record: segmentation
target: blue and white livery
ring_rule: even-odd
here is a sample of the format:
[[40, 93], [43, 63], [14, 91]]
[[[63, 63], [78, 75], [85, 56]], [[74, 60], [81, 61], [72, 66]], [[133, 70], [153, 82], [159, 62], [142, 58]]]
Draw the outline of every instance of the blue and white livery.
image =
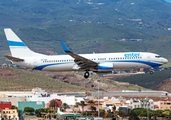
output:
[[157, 54], [146, 52], [131, 52], [109, 53], [104, 53], [82, 54], [76, 54], [69, 50], [62, 40], [60, 42], [64, 50], [68, 55], [51, 55], [51, 56], [38, 53], [34, 52], [28, 48], [24, 42], [9, 28], [4, 29], [4, 30], [7, 40], [11, 52], [11, 56], [7, 55], [5, 57], [9, 59], [12, 63], [20, 66], [37, 70], [56, 71], [85, 71], [84, 77], [87, 78], [89, 77], [89, 72], [92, 71], [97, 73], [100, 72], [106, 72], [113, 71], [119, 69], [123, 69], [144, 68], [157, 68], [162, 65], [168, 62], [168, 60], [164, 58]]

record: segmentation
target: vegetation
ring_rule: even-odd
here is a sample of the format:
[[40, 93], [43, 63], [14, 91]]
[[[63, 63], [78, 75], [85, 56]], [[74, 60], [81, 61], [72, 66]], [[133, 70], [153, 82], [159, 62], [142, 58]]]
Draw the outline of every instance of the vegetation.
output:
[[139, 85], [146, 88], [153, 89], [157, 89], [157, 86], [165, 80], [171, 78], [171, 73], [170, 75], [171, 70], [166, 70], [162, 71], [157, 71], [153, 74], [151, 75], [150, 73], [144, 74], [134, 75], [126, 77], [125, 77], [114, 79], [121, 82], [128, 82], [130, 83]]
[[104, 109], [100, 109], [99, 111], [99, 115], [102, 117], [105, 117], [105, 110]]
[[[57, 0], [59, 1], [53, 0], [49, 1], [43, 0], [44, 1], [36, 0], [28, 1], [16, 0], [18, 1], [12, 0], [6, 1], [0, 1], [1, 12], [0, 10], [1, 16], [1, 21], [0, 25], [3, 29], [4, 26], [20, 27], [27, 26], [46, 26], [57, 23], [65, 25], [70, 25], [83, 23], [114, 24], [118, 24], [121, 26], [129, 26], [142, 29], [144, 28], [147, 30], [162, 29], [169, 26], [171, 22], [170, 13], [171, 9], [171, 5], [163, 1], [159, 0], [152, 1], [144, 0], [139, 1], [135, 0], [130, 1], [124, 0], [120, 0], [118, 3], [118, 0], [110, 1], [112, 0], [106, 1], [91, 0], [90, 2], [87, 0], [81, 1], [75, 0], [69, 1]], [[134, 21], [137, 19], [141, 19], [141, 21]]]
[[[57, 92], [71, 91], [72, 89], [73, 93], [75, 91], [87, 91], [88, 89], [83, 87], [73, 85], [63, 82], [60, 81], [56, 79], [55, 80], [51, 78], [46, 76], [39, 73], [39, 71], [33, 71], [18, 69], [14, 69], [8, 68], [5, 70], [0, 71], [0, 76], [1, 74], [0, 81], [1, 86], [0, 89], [2, 91], [26, 91], [31, 90], [34, 88], [39, 87], [47, 91], [55, 92], [59, 91]], [[91, 89], [88, 90], [92, 91], [91, 90]]]
[[[100, 2], [96, 0], [91, 0], [92, 4], [87, 4], [90, 2], [84, 1], [80, 1], [76, 0], [70, 1], [55, 0], [47, 1], [34, 0], [30, 1], [14, 0], [7, 1], [0, 1], [1, 14], [0, 21], [0, 28], [2, 29], [7, 26], [11, 27], [28, 45], [28, 46], [36, 51], [43, 52], [52, 51], [56, 52], [53, 54], [60, 53], [63, 51], [59, 46], [58, 41], [62, 39], [68, 44], [70, 48], [73, 48], [73, 51], [79, 51], [79, 53], [102, 52], [134, 51], [143, 51], [156, 52], [169, 59], [171, 59], [171, 54], [165, 51], [171, 51], [170, 44], [171, 40], [170, 33], [168, 29], [171, 23], [171, 19], [169, 10], [171, 10], [171, 5], [163, 1], [159, 0], [152, 1], [144, 0], [139, 1], [133, 0], [130, 4], [130, 1], [122, 0], [118, 2], [117, 0], [113, 1], [103, 1], [104, 4], [97, 4]], [[5, 63], [4, 54], [9, 54], [9, 49], [4, 35], [3, 30], [0, 33], [0, 64]], [[137, 41], [129, 41], [132, 39], [142, 39], [143, 41], [135, 42]], [[129, 40], [125, 42], [117, 40], [123, 40], [123, 39]]]
[[70, 107], [67, 103], [63, 103], [61, 107], [62, 109], [62, 111], [67, 111], [65, 110], [70, 108]]
[[83, 113], [84, 111], [84, 107], [86, 106], [85, 101], [81, 101], [76, 103], [77, 106], [81, 106], [82, 108]]
[[51, 101], [49, 107], [53, 110], [57, 110], [57, 109], [59, 106], [55, 99]]
[[24, 109], [24, 113], [27, 115], [33, 115], [35, 111], [34, 108], [30, 107], [25, 107]]
[[48, 114], [50, 113], [54, 113], [52, 112], [54, 111], [49, 108], [39, 108], [41, 109], [36, 109], [35, 111], [35, 115], [38, 117], [43, 117]]
[[[146, 118], [153, 119], [171, 119], [171, 110], [168, 109], [164, 110], [154, 110], [142, 108], [128, 109], [127, 107], [127, 110], [122, 110], [120, 109], [113, 114], [111, 110], [108, 110], [106, 113], [104, 109], [100, 109], [99, 113], [100, 117], [107, 118], [105, 117], [112, 118], [116, 118], [118, 116], [124, 118], [128, 118], [130, 120], [139, 120], [144, 118], [148, 119]], [[32, 115], [36, 115], [37, 117], [52, 116], [50, 115], [56, 116], [56, 110], [48, 108], [42, 108], [34, 110], [34, 108], [30, 107], [25, 107], [24, 110], [25, 114]], [[86, 117], [97, 117], [98, 114], [93, 114], [87, 111], [84, 111], [83, 113], [82, 111], [82, 115]], [[94, 106], [91, 106], [93, 109], [94, 110]], [[93, 112], [97, 112], [98, 111], [93, 111]]]
[[[170, 31], [168, 31], [171, 22], [170, 15], [171, 5], [163, 1], [159, 0], [152, 1], [144, 0], [139, 1], [133, 0], [132, 2], [124, 0], [119, 1], [102, 1], [106, 4], [98, 5], [98, 0], [92, 0], [93, 4], [89, 4], [85, 1], [80, 1], [78, 4], [78, 0], [68, 1], [61, 1], [63, 0], [55, 1], [54, 0], [48, 1], [33, 0], [27, 2], [20, 0], [17, 1], [13, 0], [7, 1], [0, 1], [1, 12], [0, 23], [0, 28], [4, 28], [8, 26], [12, 27], [19, 37], [32, 49], [37, 52], [48, 54], [59, 54], [64, 53], [58, 41], [62, 39], [74, 52], [79, 53], [119, 52], [126, 51], [145, 51], [158, 53], [161, 55], [171, 60], [171, 54], [165, 51], [171, 51], [170, 45], [171, 41]], [[6, 62], [4, 56], [6, 54], [10, 54], [4, 34], [2, 29], [0, 32], [0, 64]], [[159, 80], [153, 84], [148, 82], [144, 87], [153, 88], [165, 78], [171, 77], [167, 74], [166, 77], [161, 78], [161, 77], [155, 78]], [[24, 89], [29, 89], [32, 87], [38, 86], [42, 83], [36, 78], [28, 78], [29, 80], [25, 83], [31, 84], [28, 81], [33, 81], [36, 83], [30, 87], [25, 86]], [[18, 86], [17, 88], [8, 88], [11, 90], [20, 90], [21, 87], [25, 82], [26, 77], [19, 85], [10, 81], [7, 84]], [[7, 79], [20, 79], [13, 76], [10, 78], [1, 78], [1, 83], [5, 85], [0, 89], [5, 90], [7, 89], [6, 83], [2, 82]], [[46, 82], [42, 86], [42, 88], [50, 89], [51, 85]], [[58, 86], [52, 85], [53, 89], [61, 90], [61, 86], [56, 84]], [[141, 85], [146, 82], [140, 83], [138, 82], [132, 82], [130, 83]], [[131, 39], [142, 39], [142, 41], [135, 41]], [[170, 62], [167, 66], [171, 66]], [[119, 80], [120, 81], [127, 81], [125, 80]], [[78, 88], [82, 90], [84, 88]]]
[[100, 79], [100, 91], [103, 91], [107, 89], [108, 91], [117, 90], [127, 89], [134, 90], [138, 90], [141, 88], [141, 90], [145, 90], [146, 89], [134, 84], [126, 84], [121, 86], [121, 84], [115, 81], [110, 80], [103, 77], [100, 77], [96, 75], [95, 76], [91, 75], [90, 79], [85, 80], [83, 77], [83, 74], [71, 72], [67, 72], [63, 73], [59, 72], [55, 72], [37, 71], [28, 70], [26, 69], [24, 70], [20, 68], [6, 68], [1, 70], [0, 71], [0, 84], [4, 86], [2, 86], [0, 88], [1, 91], [30, 91], [34, 88], [38, 87], [49, 92], [71, 92], [69, 91], [76, 92], [84, 92], [88, 95], [91, 95], [92, 90], [93, 91], [97, 91], [98, 87], [97, 83], [96, 81]]

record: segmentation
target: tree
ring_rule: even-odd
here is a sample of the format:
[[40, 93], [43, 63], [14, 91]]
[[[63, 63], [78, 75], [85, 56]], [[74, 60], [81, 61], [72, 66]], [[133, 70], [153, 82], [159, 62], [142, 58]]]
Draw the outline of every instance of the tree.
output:
[[107, 114], [108, 112], [107, 117], [112, 117], [113, 119], [114, 115], [113, 113], [110, 108], [108, 111], [107, 109]]
[[104, 109], [100, 109], [99, 113], [100, 111], [100, 116], [103, 117], [104, 117], [105, 113], [105, 110]]
[[90, 106], [89, 108], [92, 112], [95, 111], [96, 111], [96, 107], [94, 106]]
[[79, 102], [76, 102], [74, 106], [73, 110], [74, 112], [76, 107], [77, 109], [79, 105]]
[[137, 116], [146, 117], [147, 115], [147, 109], [141, 108], [136, 108], [132, 110]]
[[153, 111], [153, 115], [156, 119], [156, 117], [162, 117], [162, 112], [164, 111], [160, 110], [155, 110]]
[[38, 117], [41, 117], [43, 112], [45, 112], [45, 109], [41, 108], [40, 109], [36, 109], [35, 111], [35, 115]]
[[86, 111], [81, 113], [83, 114], [81, 115], [85, 116], [89, 116], [90, 114], [90, 113]]
[[34, 111], [34, 108], [30, 107], [26, 107], [25, 106], [24, 111], [27, 115], [27, 113], [30, 115], [32, 115]]
[[52, 110], [49, 108], [44, 108], [44, 112], [47, 113], [52, 113]]
[[57, 100], [51, 100], [50, 103], [49, 108], [50, 106], [53, 110], [57, 110], [57, 109], [59, 106], [57, 102], [55, 101]]
[[171, 111], [169, 110], [164, 110], [162, 113], [162, 114], [165, 118], [169, 119], [171, 115]]
[[79, 102], [76, 102], [74, 106], [74, 107], [78, 107], [79, 106]]
[[140, 120], [136, 113], [132, 110], [130, 110], [128, 114], [129, 116], [129, 120]]
[[90, 106], [89, 108], [91, 111], [93, 117], [95, 110], [96, 112], [96, 107], [94, 106]]
[[86, 106], [86, 105], [84, 101], [80, 101], [80, 103], [76, 103], [82, 107], [82, 112], [84, 112], [84, 106]]
[[116, 107], [115, 104], [112, 108], [114, 117], [116, 117]]
[[17, 109], [18, 111], [18, 108], [16, 106], [12, 105], [12, 109]]
[[70, 108], [68, 104], [64, 103], [63, 103], [61, 107], [62, 107], [62, 111], [66, 111], [66, 109]]

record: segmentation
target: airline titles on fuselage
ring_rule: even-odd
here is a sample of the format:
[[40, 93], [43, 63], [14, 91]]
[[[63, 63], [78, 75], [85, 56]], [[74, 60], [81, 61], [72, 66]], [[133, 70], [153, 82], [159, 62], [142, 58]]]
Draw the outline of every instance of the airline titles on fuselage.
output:
[[[142, 56], [141, 58], [140, 53], [126, 53], [126, 55], [125, 53], [123, 57], [118, 57], [104, 58], [90, 58], [89, 60], [95, 61], [99, 61], [112, 60], [117, 60], [132, 59], [142, 59]], [[56, 60], [48, 59], [50, 60], [46, 59], [42, 59], [40, 60], [44, 63], [46, 63], [59, 62], [57, 63], [62, 62], [74, 62], [74, 59], [66, 59], [68, 60], [64, 59]]]

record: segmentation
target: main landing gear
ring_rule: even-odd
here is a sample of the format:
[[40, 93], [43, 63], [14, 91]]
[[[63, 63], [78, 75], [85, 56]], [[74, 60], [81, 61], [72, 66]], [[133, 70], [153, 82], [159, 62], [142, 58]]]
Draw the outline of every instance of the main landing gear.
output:
[[89, 71], [86, 71], [84, 74], [84, 78], [86, 78], [86, 80], [89, 76]]
[[150, 70], [150, 74], [153, 74], [154, 72], [154, 70]]
[[153, 74], [154, 73], [154, 69], [152, 69], [154, 68], [150, 69], [150, 74]]

